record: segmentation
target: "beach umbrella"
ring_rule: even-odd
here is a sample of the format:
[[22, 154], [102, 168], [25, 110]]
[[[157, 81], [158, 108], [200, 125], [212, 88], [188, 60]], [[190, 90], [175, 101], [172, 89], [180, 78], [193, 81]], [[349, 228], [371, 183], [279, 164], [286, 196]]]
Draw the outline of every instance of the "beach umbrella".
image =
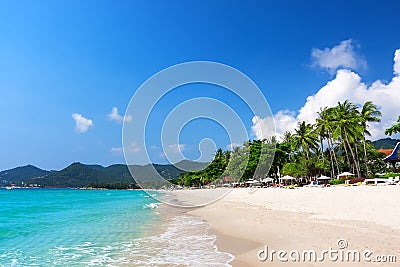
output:
[[354, 176], [355, 175], [349, 172], [344, 172], [340, 174], [337, 176], [340, 177]]
[[319, 180], [326, 180], [331, 179], [331, 178], [323, 175], [320, 177], [316, 179]]
[[265, 183], [273, 182], [275, 180], [272, 178], [266, 178], [261, 181]]
[[295, 180], [295, 178], [291, 176], [287, 175], [280, 178], [282, 180]]

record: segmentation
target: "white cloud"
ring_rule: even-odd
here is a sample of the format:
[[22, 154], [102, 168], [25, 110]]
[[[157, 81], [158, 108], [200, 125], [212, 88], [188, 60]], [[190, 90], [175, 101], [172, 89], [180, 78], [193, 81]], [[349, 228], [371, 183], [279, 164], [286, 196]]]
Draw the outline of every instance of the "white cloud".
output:
[[180, 153], [185, 150], [187, 149], [187, 145], [185, 144], [170, 144], [172, 145], [168, 145], [167, 150], [168, 148], [168, 152], [176, 153]]
[[123, 149], [122, 151], [122, 147], [112, 147], [110, 151], [113, 153], [122, 153]]
[[[273, 116], [275, 123], [278, 137], [282, 135], [285, 131], [293, 131], [297, 127], [297, 123], [303, 121], [314, 123], [320, 108], [336, 106], [339, 101], [343, 102], [347, 99], [353, 103], [361, 106], [367, 101], [371, 101], [378, 106], [382, 114], [381, 123], [371, 123], [369, 130], [372, 135], [372, 139], [377, 139], [385, 136], [383, 131], [392, 125], [400, 114], [399, 106], [400, 94], [400, 49], [396, 51], [394, 59], [394, 76], [390, 82], [386, 83], [378, 80], [369, 86], [364, 83], [359, 75], [349, 70], [338, 70], [335, 77], [324, 86], [318, 90], [316, 94], [307, 97], [306, 102], [303, 107], [301, 107], [297, 113], [291, 112], [287, 110], [280, 111]], [[263, 132], [271, 131], [267, 124], [271, 122], [271, 117], [261, 118], [254, 116], [252, 131], [258, 138], [265, 138]]]
[[253, 126], [251, 128], [254, 135], [259, 139], [267, 139], [275, 135], [275, 131], [274, 118], [270, 116], [263, 118], [258, 117], [260, 116], [254, 116], [252, 119]]
[[142, 147], [137, 144], [136, 142], [133, 142], [129, 144], [130, 145], [124, 147], [124, 152], [127, 153], [137, 153], [141, 151], [142, 151]]
[[131, 115], [123, 116], [119, 114], [118, 115], [118, 111], [117, 107], [113, 107], [111, 112], [112, 113], [108, 114], [109, 119], [119, 122], [123, 122], [123, 121], [127, 122], [131, 121], [132, 117]]
[[325, 69], [332, 74], [339, 68], [347, 68], [355, 70], [361, 70], [366, 68], [367, 64], [360, 54], [357, 53], [354, 48], [354, 43], [352, 39], [342, 41], [339, 45], [337, 45], [331, 48], [326, 48], [322, 50], [316, 48], [312, 49], [311, 55], [313, 60], [313, 65], [321, 67], [323, 69]]
[[88, 131], [89, 129], [89, 128], [93, 127], [93, 121], [84, 117], [80, 114], [76, 113], [74, 113], [73, 112], [72, 117], [74, 120], [76, 125], [75, 127], [77, 131], [82, 133]]
[[398, 76], [400, 75], [400, 49], [398, 49], [397, 51], [396, 49], [394, 60], [394, 73], [397, 77]]
[[324, 86], [314, 95], [307, 97], [305, 105], [299, 110], [298, 121], [311, 121], [316, 118], [318, 110], [319, 112], [321, 107], [322, 108], [327, 106], [330, 107], [337, 105], [338, 101], [342, 102], [347, 99], [352, 100], [363, 96], [359, 94], [365, 89], [365, 84], [361, 83], [361, 77], [355, 73], [351, 71], [347, 70], [338, 70], [335, 78], [329, 82]]

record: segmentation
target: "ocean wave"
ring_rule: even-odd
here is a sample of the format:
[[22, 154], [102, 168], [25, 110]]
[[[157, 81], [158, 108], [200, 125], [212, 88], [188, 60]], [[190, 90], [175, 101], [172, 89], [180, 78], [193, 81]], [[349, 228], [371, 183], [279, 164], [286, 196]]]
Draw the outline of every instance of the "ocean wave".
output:
[[235, 257], [228, 253], [219, 251], [214, 243], [216, 239], [215, 235], [209, 234], [209, 225], [199, 218], [186, 215], [181, 215], [172, 219], [165, 225], [166, 229], [163, 233], [138, 239], [134, 249], [130, 253], [134, 265], [145, 266], [223, 266], [232, 266], [229, 264]]
[[151, 209], [155, 209], [159, 207], [161, 203], [148, 203], [150, 204], [146, 204], [145, 203], [144, 208]]

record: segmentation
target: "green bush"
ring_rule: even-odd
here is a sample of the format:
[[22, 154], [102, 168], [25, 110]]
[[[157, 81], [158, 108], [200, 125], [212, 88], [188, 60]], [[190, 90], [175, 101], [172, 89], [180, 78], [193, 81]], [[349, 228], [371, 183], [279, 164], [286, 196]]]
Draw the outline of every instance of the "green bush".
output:
[[389, 172], [383, 175], [376, 175], [377, 178], [388, 178], [393, 177], [400, 176], [400, 173], [397, 173]]
[[333, 179], [328, 182], [332, 185], [344, 184], [346, 180], [347, 179]]

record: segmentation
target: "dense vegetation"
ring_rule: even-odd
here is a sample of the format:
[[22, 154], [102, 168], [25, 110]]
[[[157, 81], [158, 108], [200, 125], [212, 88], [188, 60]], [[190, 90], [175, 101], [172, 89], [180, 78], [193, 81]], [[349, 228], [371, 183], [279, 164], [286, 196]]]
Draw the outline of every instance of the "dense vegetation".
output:
[[[381, 113], [373, 103], [369, 101], [360, 107], [346, 100], [334, 107], [321, 109], [314, 125], [302, 121], [294, 131], [284, 133], [282, 140], [278, 141], [273, 137], [269, 140], [255, 140], [247, 142], [242, 147], [229, 151], [218, 150], [212, 163], [204, 170], [182, 174], [176, 182], [182, 185], [193, 186], [207, 184], [219, 178], [220, 183], [230, 178], [235, 181], [241, 181], [253, 178], [262, 178], [266, 176], [276, 177], [281, 174], [297, 177], [314, 177], [318, 175], [326, 175], [334, 178], [343, 171], [350, 171], [358, 177], [368, 177], [376, 173], [388, 171], [387, 166], [383, 161], [384, 154], [378, 152], [375, 146], [389, 147], [393, 148], [397, 141], [385, 140], [374, 144], [365, 138], [371, 134], [368, 130], [370, 122], [380, 122]], [[400, 123], [388, 129], [385, 133], [390, 134], [399, 132]]]
[[[361, 108], [347, 100], [334, 107], [321, 109], [315, 124], [300, 123], [298, 127], [293, 133], [289, 132], [285, 133], [284, 140], [296, 154], [294, 162], [300, 163], [306, 166], [305, 175], [325, 174], [334, 177], [338, 174], [344, 171], [349, 171], [355, 173], [357, 177], [365, 177], [369, 176], [373, 173], [383, 170], [386, 165], [382, 162], [381, 157], [372, 144], [366, 140], [366, 136], [370, 135], [368, 128], [370, 122], [379, 122], [381, 113], [373, 103], [368, 101]], [[327, 149], [323, 148], [326, 143]], [[287, 174], [293, 174], [288, 171]]]
[[191, 186], [197, 186], [211, 183], [220, 178], [219, 183], [238, 181], [243, 181], [253, 177], [258, 178], [263, 178], [268, 172], [268, 170], [274, 159], [276, 142], [273, 138], [272, 140], [255, 140], [246, 142], [242, 147], [235, 147], [233, 151], [222, 151], [222, 149], [218, 149], [212, 162], [204, 169], [200, 171], [189, 172], [182, 174], [176, 182], [182, 185]]
[[[89, 187], [96, 188], [121, 189], [132, 188], [138, 188], [126, 164], [117, 164], [106, 167], [99, 165], [87, 165], [80, 163], [74, 163], [69, 166], [59, 171], [46, 171], [30, 165], [0, 172], [0, 185], [4, 186], [12, 184], [19, 185], [24, 185], [35, 184], [42, 187], [73, 188]], [[159, 174], [165, 179], [170, 180], [179, 177], [184, 171], [172, 165], [163, 165], [156, 164], [152, 165], [134, 165], [128, 166], [137, 178], [143, 177], [150, 180], [154, 178]], [[182, 162], [180, 165], [186, 169], [195, 168], [199, 169], [204, 167], [204, 163]]]
[[2, 171], [0, 173], [0, 185], [7, 185], [12, 183], [19, 184], [23, 181], [26, 180], [37, 177], [42, 177], [50, 173], [49, 171], [43, 170], [34, 166], [30, 165], [25, 165], [27, 166], [18, 167], [13, 169]]

